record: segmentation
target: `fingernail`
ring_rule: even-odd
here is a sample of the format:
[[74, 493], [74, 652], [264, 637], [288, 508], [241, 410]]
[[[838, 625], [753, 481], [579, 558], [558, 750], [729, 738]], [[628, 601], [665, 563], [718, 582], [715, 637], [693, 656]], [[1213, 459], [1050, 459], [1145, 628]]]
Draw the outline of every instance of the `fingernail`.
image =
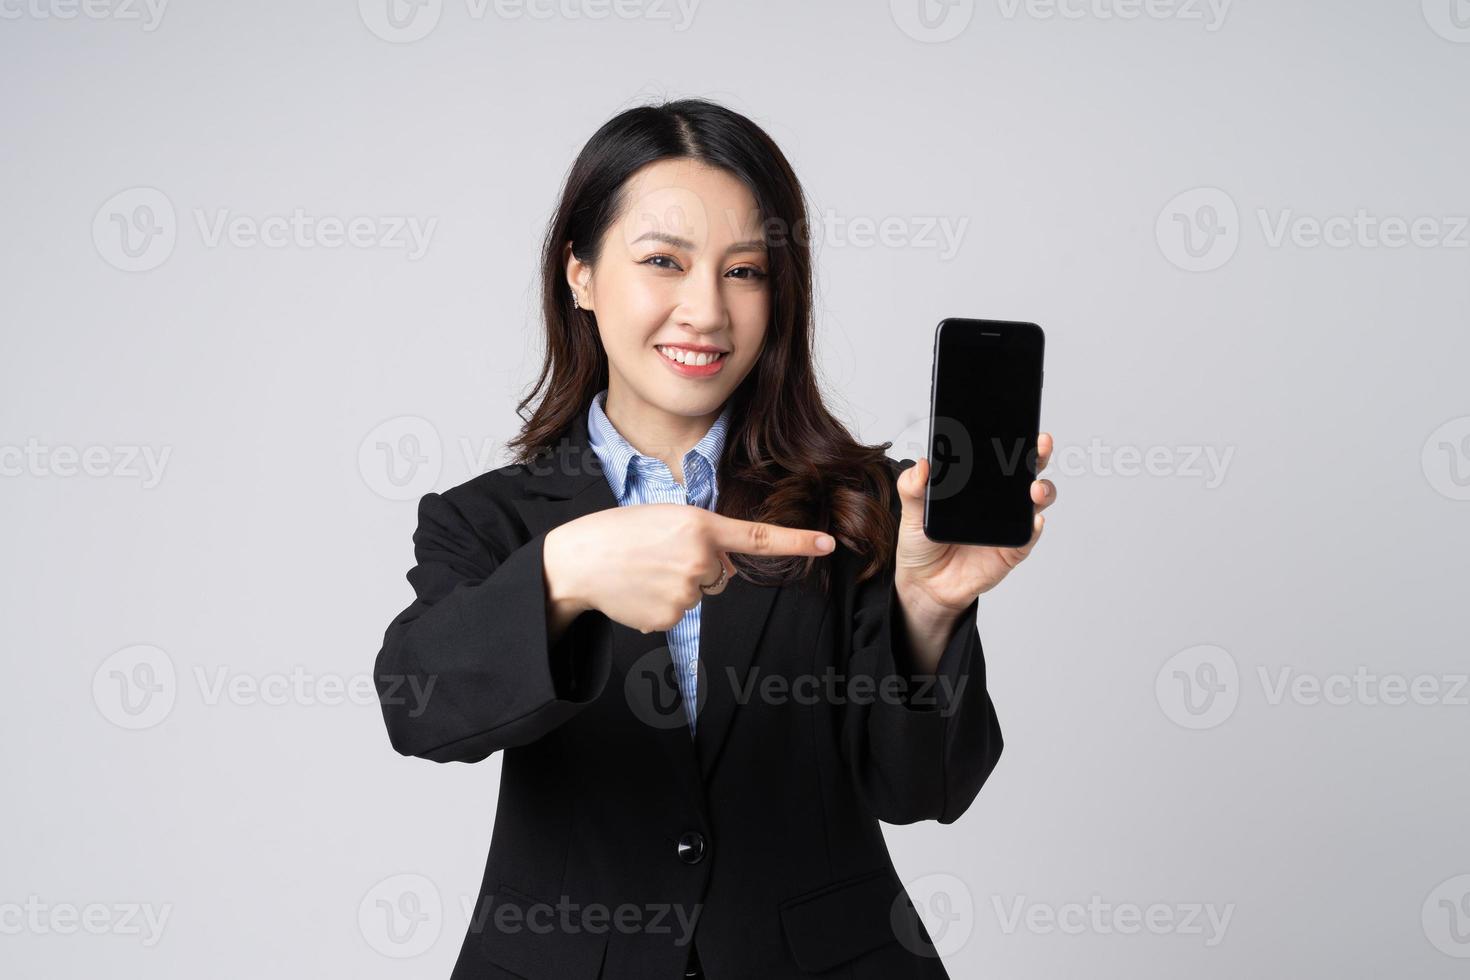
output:
[[825, 534], [820, 534], [817, 538], [816, 542], [818, 549], [824, 552], [832, 551], [835, 547], [835, 541], [833, 537]]

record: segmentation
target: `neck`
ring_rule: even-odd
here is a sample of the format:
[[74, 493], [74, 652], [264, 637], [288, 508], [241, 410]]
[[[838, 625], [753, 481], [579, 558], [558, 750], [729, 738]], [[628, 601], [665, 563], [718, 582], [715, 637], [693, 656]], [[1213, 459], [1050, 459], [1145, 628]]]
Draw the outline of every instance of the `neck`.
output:
[[608, 419], [618, 431], [639, 453], [656, 458], [666, 464], [677, 483], [685, 483], [682, 467], [683, 458], [708, 432], [719, 415], [720, 408], [704, 415], [686, 416], [672, 414], [622, 391], [619, 386], [614, 385], [609, 388], [603, 407]]

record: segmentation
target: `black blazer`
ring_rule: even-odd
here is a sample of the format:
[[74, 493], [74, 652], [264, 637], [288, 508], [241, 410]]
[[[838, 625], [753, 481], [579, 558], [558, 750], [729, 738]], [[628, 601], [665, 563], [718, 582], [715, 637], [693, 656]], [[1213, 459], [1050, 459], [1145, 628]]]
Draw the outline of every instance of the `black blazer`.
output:
[[781, 980], [819, 976], [853, 980], [947, 977], [892, 865], [878, 822], [954, 821], [966, 812], [1003, 750], [971, 603], [944, 652], [937, 683], [908, 685], [903, 696], [883, 678], [908, 675], [906, 641], [890, 568], [857, 587], [857, 556], [838, 544], [829, 598], [807, 582], [761, 588], [738, 576], [702, 603], [696, 739], [689, 734], [664, 633], [643, 634], [594, 611], [580, 616], [555, 645], [548, 645], [542, 551], [547, 530], [580, 516], [617, 505], [579, 414], [553, 456], [501, 468], [420, 500], [411, 583], [418, 598], [389, 624], [374, 672], [388, 734], [397, 752], [441, 762], [476, 762], [503, 752], [499, 798], [479, 902], [451, 977], [545, 980], [678, 980], [693, 942], [709, 980]]

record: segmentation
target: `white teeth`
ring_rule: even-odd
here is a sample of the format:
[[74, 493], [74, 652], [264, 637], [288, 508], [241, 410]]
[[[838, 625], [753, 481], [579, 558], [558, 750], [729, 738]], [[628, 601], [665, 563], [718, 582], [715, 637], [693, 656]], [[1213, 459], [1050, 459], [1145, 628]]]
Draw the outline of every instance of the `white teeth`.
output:
[[676, 362], [692, 366], [706, 366], [723, 355], [716, 353], [702, 352], [698, 353], [670, 347], [659, 346], [655, 348], [665, 357]]

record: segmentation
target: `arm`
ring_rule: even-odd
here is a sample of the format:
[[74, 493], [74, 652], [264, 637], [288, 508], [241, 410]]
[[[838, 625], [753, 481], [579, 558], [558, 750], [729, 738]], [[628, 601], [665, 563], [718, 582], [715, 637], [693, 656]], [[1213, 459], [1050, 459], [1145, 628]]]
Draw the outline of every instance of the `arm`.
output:
[[[851, 649], [847, 667], [851, 677], [864, 677], [873, 697], [852, 698], [845, 711], [842, 747], [858, 790], [871, 812], [886, 823], [905, 824], [927, 819], [952, 824], [969, 808], [1000, 758], [1002, 745], [1000, 724], [986, 686], [985, 659], [978, 632], [979, 595], [960, 611], [938, 610], [910, 589], [907, 596], [895, 583], [895, 560], [864, 583], [848, 579], [843, 608], [851, 611]], [[896, 471], [891, 513], [900, 524], [905, 519]]]
[[943, 633], [925, 640], [939, 647], [931, 669], [922, 662], [928, 655], [913, 644], [891, 566], [854, 588], [851, 648], [849, 676], [871, 678], [872, 697], [853, 698], [844, 710], [843, 749], [858, 792], [877, 819], [900, 825], [931, 818], [948, 825], [965, 812], [997, 764], [1003, 745], [998, 719], [987, 689], [984, 656], [977, 629], [978, 596]]
[[599, 628], [600, 612], [584, 611], [551, 594], [544, 565], [545, 531], [520, 544], [483, 541], [460, 511], [443, 496], [431, 493], [421, 498], [414, 541], [416, 566], [407, 574], [417, 599], [389, 624], [375, 666], [375, 680], [390, 740], [399, 753], [439, 761], [478, 762], [500, 749], [533, 742], [571, 717], [598, 697], [610, 673], [609, 630]]

